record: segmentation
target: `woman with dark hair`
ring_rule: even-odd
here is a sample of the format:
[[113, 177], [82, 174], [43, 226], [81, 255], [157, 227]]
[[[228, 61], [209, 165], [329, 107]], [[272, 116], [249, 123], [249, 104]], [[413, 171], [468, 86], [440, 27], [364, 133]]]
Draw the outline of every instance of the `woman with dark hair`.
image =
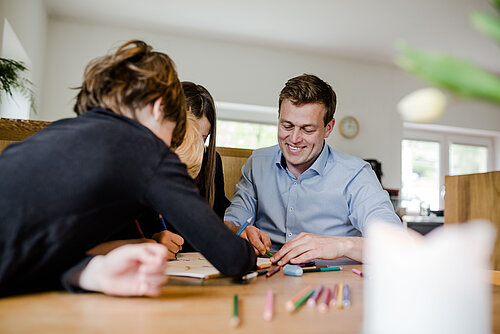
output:
[[226, 208], [230, 205], [230, 201], [226, 197], [224, 191], [224, 182], [221, 156], [216, 151], [216, 111], [214, 102], [212, 97], [208, 90], [202, 86], [188, 81], [181, 82], [185, 96], [187, 109], [190, 109], [197, 119], [205, 144], [208, 137], [209, 141], [204, 156], [201, 171], [195, 179], [195, 183], [200, 191], [201, 195], [206, 198], [209, 204], [222, 220]]
[[111, 235], [132, 224], [144, 210], [153, 210], [163, 216], [222, 273], [228, 276], [240, 276], [255, 266], [256, 257], [252, 247], [245, 239], [236, 236], [225, 226], [198, 192], [184, 165], [173, 151], [183, 140], [186, 129], [186, 108], [184, 94], [172, 61], [166, 54], [154, 51], [143, 41], [130, 41], [121, 46], [116, 52], [93, 61], [87, 66], [74, 109], [79, 116], [54, 122], [25, 141], [10, 145], [0, 156], [0, 279], [0, 295], [6, 295], [64, 288], [90, 290], [116, 295], [158, 295], [166, 279], [164, 270], [167, 253], [164, 245], [145, 243], [118, 247], [106, 255], [86, 256], [88, 250], [109, 239]]
[[[214, 101], [210, 93], [202, 86], [186, 80], [181, 83], [185, 96], [187, 109], [194, 115], [198, 122], [200, 132], [204, 142], [209, 138], [208, 146], [206, 147], [200, 172], [195, 179], [195, 184], [202, 195], [220, 218], [223, 219], [224, 213], [230, 202], [226, 197], [224, 191], [224, 183], [222, 161], [220, 156], [216, 151], [216, 114]], [[179, 231], [167, 221], [168, 230], [153, 234], [152, 238], [167, 246], [169, 253], [169, 259], [174, 254], [181, 250], [187, 252], [197, 251], [196, 247], [188, 242], [186, 242]], [[154, 218], [155, 213], [150, 213], [149, 219]]]

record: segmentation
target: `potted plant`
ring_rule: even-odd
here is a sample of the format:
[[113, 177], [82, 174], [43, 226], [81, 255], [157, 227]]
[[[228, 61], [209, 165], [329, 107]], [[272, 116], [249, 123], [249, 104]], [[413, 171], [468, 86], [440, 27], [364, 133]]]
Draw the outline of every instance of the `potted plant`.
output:
[[[30, 101], [30, 107], [32, 111], [36, 113], [34, 93], [32, 89], [33, 85], [31, 81], [22, 75], [29, 69], [21, 62], [4, 58], [0, 58], [0, 93], [3, 92], [12, 99], [14, 90], [20, 93]], [[0, 94], [0, 102], [2, 97]]]

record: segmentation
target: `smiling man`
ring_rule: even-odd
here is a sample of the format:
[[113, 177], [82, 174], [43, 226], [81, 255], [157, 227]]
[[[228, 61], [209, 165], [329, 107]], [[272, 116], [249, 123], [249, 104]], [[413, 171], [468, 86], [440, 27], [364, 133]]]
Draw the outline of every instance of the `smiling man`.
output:
[[333, 259], [344, 256], [361, 262], [363, 251], [363, 234], [368, 224], [375, 220], [383, 220], [397, 224], [401, 223], [394, 211], [387, 192], [383, 190], [375, 174], [367, 162], [332, 149], [325, 141], [331, 133], [335, 124], [336, 94], [330, 85], [314, 75], [305, 74], [288, 80], [279, 97], [278, 145], [254, 151], [242, 169], [242, 176], [235, 190], [231, 205], [227, 210], [225, 216], [226, 225], [235, 231], [251, 216], [256, 224], [246, 228], [240, 235], [252, 243], [258, 253], [265, 254], [267, 250], [278, 251], [271, 260], [279, 264], [304, 262], [314, 259]]

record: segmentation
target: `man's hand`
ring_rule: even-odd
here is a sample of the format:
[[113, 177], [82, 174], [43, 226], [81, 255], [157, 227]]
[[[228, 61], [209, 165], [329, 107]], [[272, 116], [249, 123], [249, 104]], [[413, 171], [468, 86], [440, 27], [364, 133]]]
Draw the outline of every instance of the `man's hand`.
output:
[[321, 236], [303, 232], [285, 244], [271, 259], [272, 262], [282, 265], [289, 263], [295, 264], [307, 262], [316, 259], [325, 259], [330, 260], [345, 256], [357, 261], [362, 261], [363, 242], [363, 238], [359, 237]]
[[174, 259], [176, 254], [181, 250], [184, 243], [184, 239], [179, 235], [166, 230], [153, 234], [152, 238], [158, 242], [166, 246], [168, 252], [167, 259]]
[[254, 246], [256, 254], [266, 255], [266, 250], [270, 250], [271, 242], [268, 234], [255, 227], [250, 225], [246, 227], [244, 231], [239, 235], [247, 240]]
[[[249, 241], [253, 246], [257, 255], [266, 255], [266, 250], [270, 250], [272, 244], [268, 234], [255, 227], [256, 226], [249, 225], [245, 229], [239, 236]], [[236, 234], [241, 227], [235, 225], [231, 222], [227, 221], [224, 221], [224, 224]]]
[[129, 245], [119, 247], [107, 254], [94, 257], [81, 272], [79, 280], [79, 286], [85, 290], [101, 292], [107, 294], [121, 296], [155, 296], [160, 294], [162, 287], [167, 281], [167, 276], [165, 274], [167, 250], [163, 245], [148, 243]]

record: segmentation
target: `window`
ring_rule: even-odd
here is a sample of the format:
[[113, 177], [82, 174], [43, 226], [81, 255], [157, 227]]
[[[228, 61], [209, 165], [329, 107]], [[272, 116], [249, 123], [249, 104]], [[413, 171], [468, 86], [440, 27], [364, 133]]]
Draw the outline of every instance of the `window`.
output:
[[440, 166], [440, 142], [417, 140], [410, 140], [404, 139], [402, 142], [402, 183], [401, 198], [403, 199], [402, 206], [407, 208], [408, 212], [420, 212], [420, 206], [425, 204], [429, 206], [431, 210], [439, 210]]
[[456, 175], [476, 173], [487, 172], [488, 151], [488, 147], [481, 146], [458, 144], [451, 144], [449, 149], [450, 167], [449, 175]]
[[253, 149], [271, 146], [277, 144], [277, 126], [273, 125], [260, 124], [254, 123], [219, 120], [217, 122], [217, 131], [216, 146]]
[[402, 175], [401, 206], [406, 208], [408, 213], [419, 213], [422, 208], [430, 208], [430, 210], [442, 210], [444, 206], [444, 181], [445, 175], [455, 175], [486, 172], [493, 169], [493, 137], [487, 135], [483, 136], [459, 132], [456, 128], [437, 126], [435, 131], [413, 125], [410, 130], [406, 123], [402, 143]]
[[225, 102], [216, 102], [217, 114], [217, 133], [216, 146], [255, 149], [270, 146], [277, 144], [277, 121], [278, 117], [277, 108], [262, 106], [241, 104]]

